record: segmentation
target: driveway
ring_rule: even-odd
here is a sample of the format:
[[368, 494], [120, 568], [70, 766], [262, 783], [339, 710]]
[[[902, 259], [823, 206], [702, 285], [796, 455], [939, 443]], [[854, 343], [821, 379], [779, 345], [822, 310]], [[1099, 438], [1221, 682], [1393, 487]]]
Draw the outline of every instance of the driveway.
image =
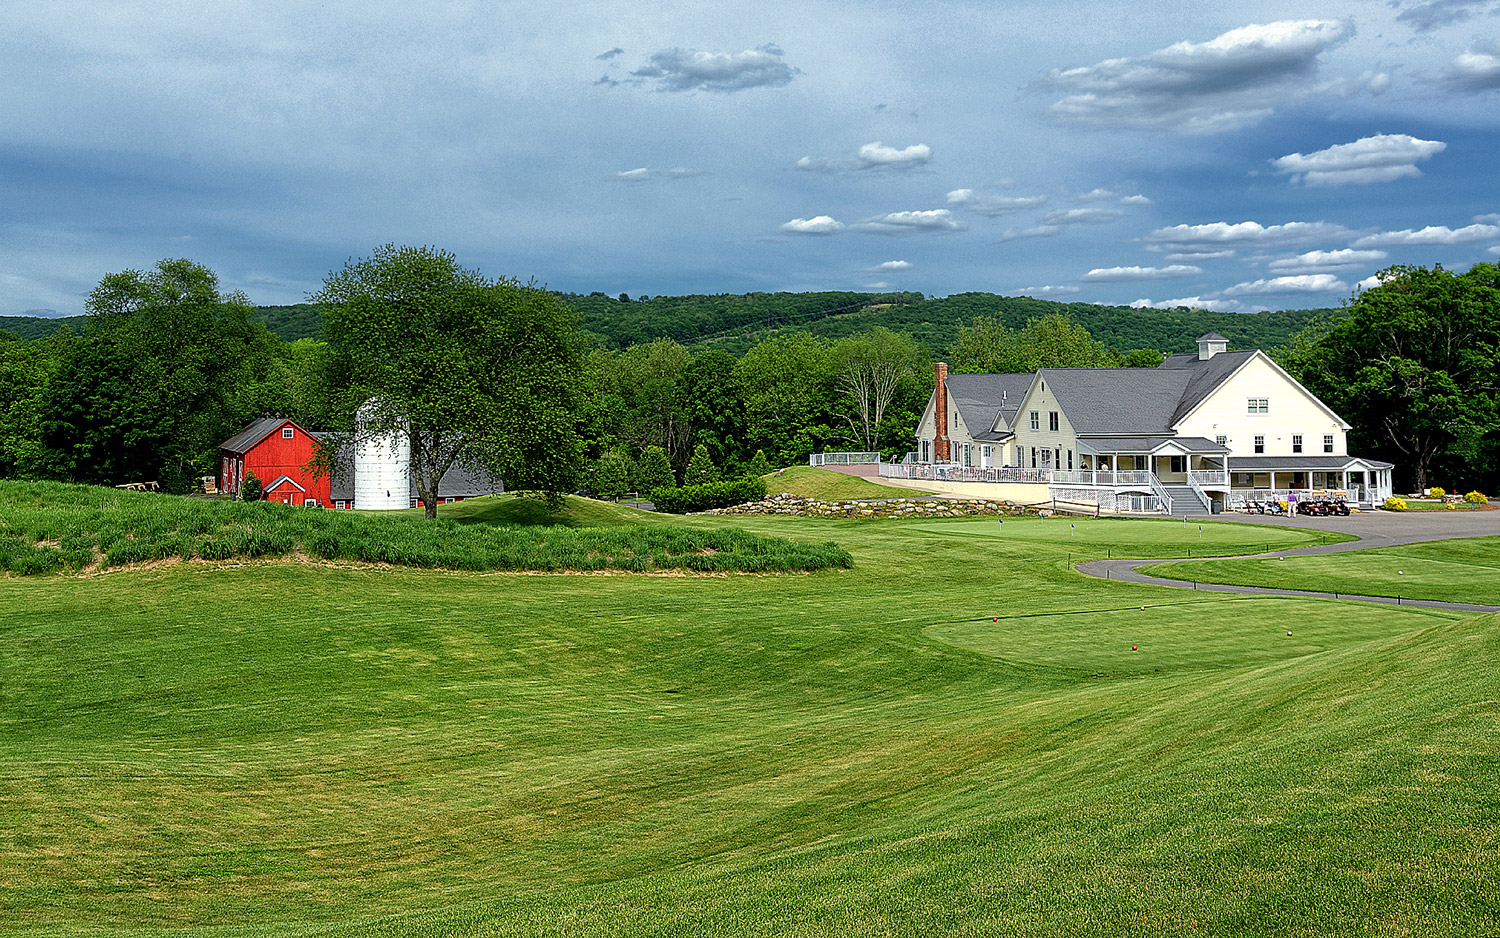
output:
[[[1438, 540], [1500, 535], [1500, 511], [1453, 511], [1393, 513], [1381, 511], [1363, 512], [1345, 517], [1279, 517], [1230, 513], [1213, 516], [1215, 520], [1250, 523], [1352, 534], [1360, 540], [1248, 555], [1253, 558], [1291, 557], [1334, 553]], [[1101, 560], [1082, 562], [1074, 566], [1085, 575], [1172, 588], [1254, 595], [1293, 596], [1345, 599], [1385, 604], [1396, 604], [1474, 612], [1498, 612], [1500, 607], [1483, 605], [1257, 587], [1201, 583], [1194, 584], [1152, 576], [1137, 569], [1141, 566], [1164, 561], [1158, 560]]]

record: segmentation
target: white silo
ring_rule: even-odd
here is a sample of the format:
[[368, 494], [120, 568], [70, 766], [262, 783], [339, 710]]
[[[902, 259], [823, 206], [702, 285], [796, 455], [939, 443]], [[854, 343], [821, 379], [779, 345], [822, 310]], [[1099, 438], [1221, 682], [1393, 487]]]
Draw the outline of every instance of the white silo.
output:
[[373, 407], [373, 402], [368, 402], [360, 407], [354, 464], [354, 508], [365, 510], [391, 510], [404, 509], [410, 507], [410, 442], [408, 434], [402, 429], [376, 435], [367, 431], [365, 416]]

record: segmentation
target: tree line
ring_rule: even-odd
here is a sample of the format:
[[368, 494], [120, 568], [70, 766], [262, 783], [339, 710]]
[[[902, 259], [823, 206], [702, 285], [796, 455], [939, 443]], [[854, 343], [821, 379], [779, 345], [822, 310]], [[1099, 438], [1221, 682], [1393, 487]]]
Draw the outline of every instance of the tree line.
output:
[[[201, 475], [217, 475], [217, 446], [260, 414], [281, 413], [338, 441], [404, 427], [410, 434], [422, 492], [455, 463], [491, 469], [514, 487], [557, 493], [577, 486], [613, 493], [671, 484], [709, 482], [804, 461], [810, 453], [828, 450], [880, 451], [889, 459], [907, 451], [931, 390], [933, 360], [944, 356], [954, 372], [1029, 372], [1041, 367], [1154, 367], [1163, 357], [1155, 345], [1124, 351], [1095, 336], [1083, 320], [1046, 303], [1024, 322], [983, 302], [942, 347], [879, 322], [853, 317], [860, 328], [834, 337], [802, 328], [773, 331], [736, 354], [717, 344], [690, 345], [670, 336], [619, 345], [584, 326], [573, 299], [507, 278], [487, 279], [440, 250], [386, 246], [332, 274], [311, 300], [321, 326], [320, 338], [284, 342], [268, 329], [242, 294], [221, 292], [213, 272], [186, 260], [164, 260], [150, 270], [108, 274], [89, 296], [84, 328], [29, 342], [0, 332], [0, 476], [116, 484], [150, 480], [183, 492]], [[1495, 482], [1497, 412], [1494, 265], [1478, 265], [1466, 274], [1393, 267], [1384, 285], [1357, 295], [1343, 316], [1328, 315], [1286, 340], [1278, 358], [1306, 385], [1356, 425], [1350, 440], [1360, 454], [1385, 456], [1424, 480], [1433, 471], [1455, 486]], [[834, 297], [819, 294], [799, 310], [822, 309]], [[642, 301], [594, 297], [615, 307], [646, 306]]]

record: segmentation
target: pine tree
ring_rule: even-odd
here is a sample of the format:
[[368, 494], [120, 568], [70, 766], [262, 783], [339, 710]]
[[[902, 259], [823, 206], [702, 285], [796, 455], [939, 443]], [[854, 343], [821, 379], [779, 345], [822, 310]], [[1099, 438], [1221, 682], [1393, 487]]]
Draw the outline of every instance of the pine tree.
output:
[[773, 471], [765, 455], [763, 450], [758, 449], [751, 460], [746, 465], [743, 474], [752, 477], [759, 477], [767, 475]]
[[695, 448], [690, 462], [684, 474], [684, 485], [692, 485], [721, 481], [720, 471], [713, 463], [706, 446], [699, 443]]
[[636, 491], [648, 496], [651, 491], [660, 487], [674, 487], [676, 482], [666, 451], [662, 447], [653, 445], [645, 448], [639, 461], [636, 465]]
[[612, 500], [618, 500], [625, 495], [629, 487], [629, 467], [624, 456], [616, 452], [606, 453], [600, 460], [595, 470], [595, 483], [598, 496]]

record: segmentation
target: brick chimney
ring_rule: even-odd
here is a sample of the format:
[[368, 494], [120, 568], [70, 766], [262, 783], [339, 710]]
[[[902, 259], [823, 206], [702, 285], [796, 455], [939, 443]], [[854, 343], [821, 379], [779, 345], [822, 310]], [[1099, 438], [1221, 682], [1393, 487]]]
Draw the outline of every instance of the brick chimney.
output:
[[948, 422], [948, 405], [946, 389], [947, 363], [937, 362], [935, 366], [935, 436], [933, 458], [935, 462], [944, 462], [951, 461], [951, 452]]

